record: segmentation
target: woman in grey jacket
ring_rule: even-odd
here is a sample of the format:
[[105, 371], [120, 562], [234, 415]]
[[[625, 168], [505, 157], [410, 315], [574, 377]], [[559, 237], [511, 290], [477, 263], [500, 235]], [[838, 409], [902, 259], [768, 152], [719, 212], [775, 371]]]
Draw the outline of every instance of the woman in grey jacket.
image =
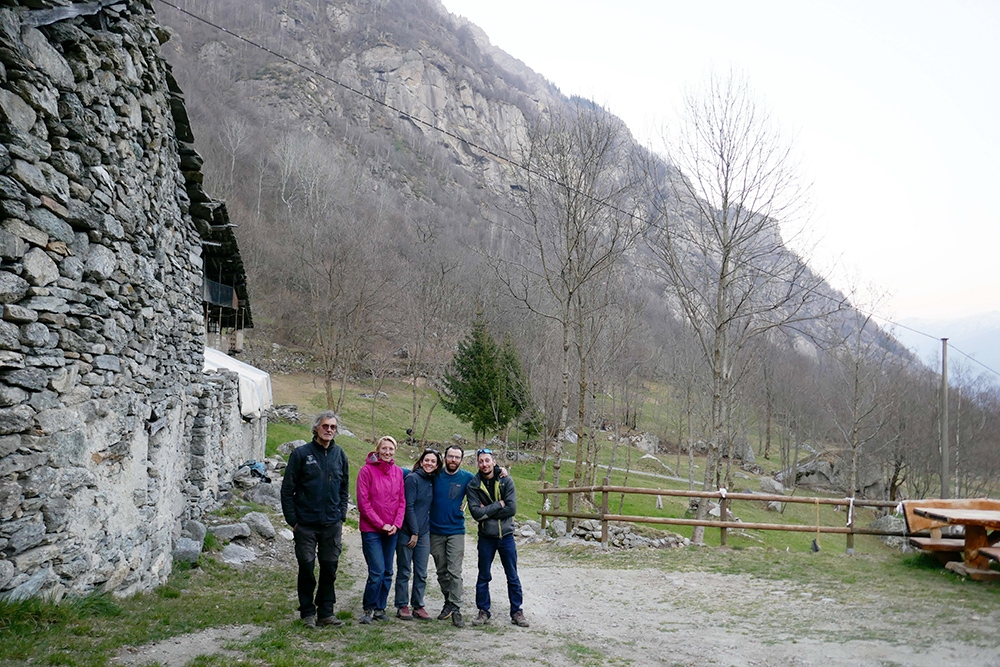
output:
[[[401, 534], [396, 546], [397, 572], [395, 586], [395, 605], [398, 619], [409, 620], [414, 618], [430, 621], [431, 617], [424, 607], [428, 559], [430, 551], [430, 510], [433, 493], [433, 481], [443, 463], [440, 453], [435, 450], [427, 449], [418, 458], [413, 470], [404, 478], [404, 492], [406, 500], [406, 507]], [[411, 572], [413, 576], [412, 591], [409, 583]]]

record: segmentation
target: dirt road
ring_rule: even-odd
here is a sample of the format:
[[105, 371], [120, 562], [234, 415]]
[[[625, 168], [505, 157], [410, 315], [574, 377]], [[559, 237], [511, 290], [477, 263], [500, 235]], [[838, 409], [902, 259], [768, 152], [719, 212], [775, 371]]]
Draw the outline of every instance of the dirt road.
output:
[[[940, 605], [909, 605], [905, 599], [881, 599], [860, 594], [851, 600], [818, 586], [763, 580], [745, 575], [665, 572], [658, 569], [599, 569], [585, 566], [546, 545], [532, 544], [519, 547], [525, 611], [532, 624], [527, 630], [509, 625], [502, 571], [497, 561], [494, 573], [494, 624], [487, 630], [472, 627], [436, 634], [447, 657], [445, 666], [535, 664], [556, 667], [600, 665], [743, 666], [829, 666], [1000, 667], [1000, 608], [980, 612]], [[132, 665], [159, 663], [164, 667], [182, 667], [198, 655], [212, 654], [230, 640], [258, 635], [265, 628], [242, 627], [216, 629], [121, 653], [119, 663]], [[356, 581], [351, 591], [339, 592], [339, 598], [357, 609], [364, 580], [364, 565], [357, 531], [345, 534], [346, 553], [342, 563]], [[465, 613], [470, 620], [474, 614], [475, 544], [471, 535], [467, 540], [465, 571]], [[427, 608], [435, 613], [443, 603], [432, 572], [428, 586]], [[322, 640], [336, 653], [337, 638], [329, 635]], [[420, 633], [393, 619], [402, 632]], [[358, 627], [349, 625], [340, 632], [349, 633]]]

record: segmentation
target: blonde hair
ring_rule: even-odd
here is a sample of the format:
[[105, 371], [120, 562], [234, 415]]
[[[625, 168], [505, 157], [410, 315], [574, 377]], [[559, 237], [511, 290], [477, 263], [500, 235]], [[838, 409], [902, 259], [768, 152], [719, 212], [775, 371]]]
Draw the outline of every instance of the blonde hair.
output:
[[384, 435], [377, 441], [376, 446], [376, 451], [378, 450], [382, 442], [387, 440], [392, 443], [395, 449], [398, 449], [398, 445], [396, 441], [393, 437], [388, 435]]

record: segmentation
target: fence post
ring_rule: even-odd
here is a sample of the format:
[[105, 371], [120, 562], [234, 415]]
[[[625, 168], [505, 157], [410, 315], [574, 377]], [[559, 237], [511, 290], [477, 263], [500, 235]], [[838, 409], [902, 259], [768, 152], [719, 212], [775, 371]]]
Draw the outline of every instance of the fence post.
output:
[[[575, 510], [575, 492], [571, 490], [567, 495], [567, 513], [572, 514]], [[567, 534], [571, 534], [574, 527], [574, 520], [572, 516], [567, 516]], [[575, 485], [575, 481], [571, 479], [568, 486], [572, 489]]]
[[[547, 516], [543, 514], [540, 522], [543, 533], [546, 529], [547, 523]], [[548, 494], [543, 494], [543, 509], [545, 509], [545, 503], [548, 498]], [[549, 482], [545, 481], [543, 483], [543, 489], [549, 489]]]
[[609, 510], [609, 497], [606, 488], [602, 487], [601, 525], [602, 535], [601, 539], [602, 547], [607, 548], [609, 537], [608, 523], [606, 516]]
[[854, 532], [853, 534], [854, 526], [854, 500], [852, 496], [849, 505], [847, 527], [852, 531], [846, 535], [846, 555], [854, 555]]
[[[720, 498], [720, 521], [725, 522], [726, 520], [728, 501], [725, 496]], [[728, 537], [727, 535], [727, 527], [720, 527], [720, 546], [727, 546]]]

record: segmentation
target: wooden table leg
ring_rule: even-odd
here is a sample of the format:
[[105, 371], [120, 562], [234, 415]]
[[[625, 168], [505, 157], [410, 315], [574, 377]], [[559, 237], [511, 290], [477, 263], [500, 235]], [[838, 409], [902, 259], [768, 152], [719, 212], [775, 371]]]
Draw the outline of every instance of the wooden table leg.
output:
[[965, 544], [963, 558], [964, 562], [968, 567], [980, 570], [989, 570], [989, 561], [986, 557], [979, 555], [978, 549], [982, 547], [989, 547], [986, 528], [981, 526], [965, 525]]

